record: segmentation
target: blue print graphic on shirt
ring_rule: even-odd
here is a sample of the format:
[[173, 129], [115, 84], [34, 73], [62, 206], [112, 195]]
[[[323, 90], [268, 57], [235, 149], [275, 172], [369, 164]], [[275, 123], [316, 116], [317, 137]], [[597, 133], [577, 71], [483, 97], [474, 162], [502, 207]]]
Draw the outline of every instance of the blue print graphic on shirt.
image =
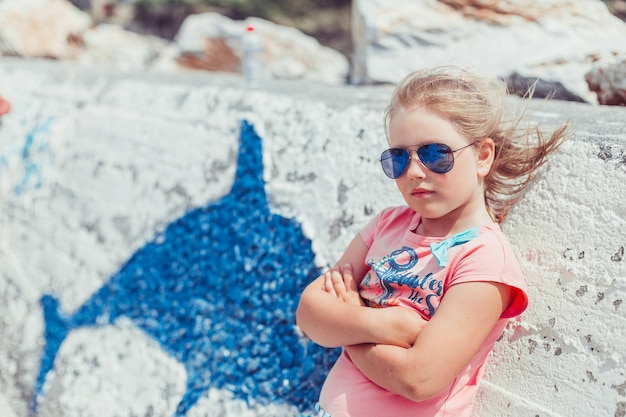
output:
[[424, 314], [430, 317], [434, 314], [437, 305], [434, 301], [442, 296], [443, 284], [441, 280], [435, 278], [432, 272], [428, 272], [421, 275], [415, 272], [424, 272], [415, 268], [418, 262], [418, 256], [414, 249], [410, 247], [404, 246], [377, 261], [373, 259], [368, 260], [368, 264], [375, 274], [369, 274], [364, 278], [363, 285], [370, 288], [374, 286], [382, 292], [373, 303], [381, 307], [397, 305], [396, 300], [403, 286], [411, 291], [405, 296]]

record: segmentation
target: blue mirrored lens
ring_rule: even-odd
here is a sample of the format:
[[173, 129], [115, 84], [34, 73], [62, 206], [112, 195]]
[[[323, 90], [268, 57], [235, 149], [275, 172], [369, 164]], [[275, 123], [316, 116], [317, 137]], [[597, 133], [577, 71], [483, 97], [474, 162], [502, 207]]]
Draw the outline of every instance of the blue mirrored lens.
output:
[[448, 145], [437, 143], [423, 145], [417, 149], [417, 153], [420, 160], [428, 169], [436, 173], [445, 173], [451, 170], [454, 164], [454, 158], [452, 149]]
[[383, 171], [389, 178], [394, 179], [399, 178], [404, 172], [410, 160], [409, 150], [397, 148], [386, 149], [382, 154], [380, 160]]

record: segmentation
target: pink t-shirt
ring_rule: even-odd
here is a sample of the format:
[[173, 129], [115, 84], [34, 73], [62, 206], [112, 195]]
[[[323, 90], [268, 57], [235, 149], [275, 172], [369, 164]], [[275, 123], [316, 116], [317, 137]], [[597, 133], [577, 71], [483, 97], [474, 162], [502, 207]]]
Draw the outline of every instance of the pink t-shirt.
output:
[[528, 301], [523, 276], [511, 246], [496, 223], [479, 228], [479, 235], [468, 242], [451, 247], [448, 251], [446, 265], [441, 267], [431, 252], [430, 243], [439, 242], [444, 239], [421, 236], [412, 232], [419, 224], [420, 216], [408, 207], [394, 207], [383, 210], [360, 234], [369, 248], [366, 260], [371, 269], [362, 280], [359, 293], [371, 307], [405, 306], [416, 310], [427, 320], [435, 313], [443, 295], [449, 287], [459, 283], [480, 281], [503, 283], [517, 290], [513, 301], [496, 324], [480, 349], [467, 366], [447, 388], [435, 397], [421, 402], [414, 402], [384, 389], [372, 382], [359, 371], [344, 351], [339, 358], [327, 377], [320, 395], [320, 406], [333, 417], [364, 417], [375, 416], [412, 417], [469, 416], [487, 358], [494, 344], [504, 329], [509, 318], [517, 316], [525, 310]]

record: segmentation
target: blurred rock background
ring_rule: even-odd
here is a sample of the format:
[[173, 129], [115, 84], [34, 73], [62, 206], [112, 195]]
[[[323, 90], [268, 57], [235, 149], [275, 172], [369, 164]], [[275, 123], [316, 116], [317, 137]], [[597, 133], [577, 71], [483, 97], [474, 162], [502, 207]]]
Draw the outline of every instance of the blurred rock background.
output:
[[411, 70], [425, 66], [453, 63], [506, 79], [513, 94], [524, 95], [530, 86], [536, 83], [535, 96], [611, 105], [626, 105], [626, 0], [416, 0], [411, 2], [359, 0], [0, 0], [0, 55], [6, 56], [71, 60], [80, 64], [114, 68], [125, 71], [216, 71], [239, 72], [241, 67], [241, 39], [247, 25], [253, 24], [264, 40], [267, 72], [273, 79], [300, 79], [331, 84], [367, 84], [394, 83]]
[[[280, 25], [298, 28], [305, 34], [313, 37], [323, 45], [336, 50], [349, 58], [352, 52], [351, 25], [351, 0], [267, 0], [261, 1], [243, 0], [138, 0], [134, 15], [128, 23], [137, 31], [173, 40], [184, 19], [190, 14], [206, 12], [216, 12], [234, 20], [242, 20], [253, 15]], [[626, 5], [623, 13], [626, 18]], [[91, 3], [87, 0], [83, 0], [84, 3]], [[625, 0], [619, 2], [626, 4]]]

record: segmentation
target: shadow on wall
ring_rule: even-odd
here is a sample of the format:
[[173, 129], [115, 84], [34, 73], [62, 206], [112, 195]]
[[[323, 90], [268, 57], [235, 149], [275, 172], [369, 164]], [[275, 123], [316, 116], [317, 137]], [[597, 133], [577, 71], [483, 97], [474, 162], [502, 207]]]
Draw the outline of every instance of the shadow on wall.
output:
[[302, 412], [312, 410], [324, 378], [338, 355], [338, 350], [328, 351], [299, 336], [295, 326], [295, 312], [301, 291], [318, 273], [310, 241], [295, 221], [271, 212], [266, 197], [263, 179], [262, 144], [252, 125], [244, 121], [241, 126], [241, 139], [236, 176], [230, 194], [204, 207], [195, 209], [173, 222], [129, 258], [117, 273], [71, 316], [62, 315], [54, 295], [44, 295], [41, 300], [45, 321], [45, 346], [35, 390], [33, 409], [43, 400], [46, 377], [52, 369], [61, 344], [71, 331], [77, 328], [110, 324], [123, 315], [161, 344], [163, 349], [183, 364], [187, 373], [187, 387], [174, 416], [183, 416], [211, 388], [230, 390], [235, 397], [253, 403], [284, 403], [296, 406]]

